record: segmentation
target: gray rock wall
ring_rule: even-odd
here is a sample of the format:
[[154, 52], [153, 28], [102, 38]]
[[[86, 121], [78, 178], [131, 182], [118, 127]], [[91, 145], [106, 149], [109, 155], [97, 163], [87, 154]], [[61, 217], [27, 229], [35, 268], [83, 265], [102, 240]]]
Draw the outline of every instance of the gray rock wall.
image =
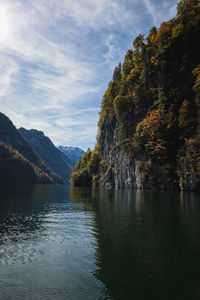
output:
[[[110, 188], [124, 188], [147, 189], [178, 189], [178, 184], [171, 181], [169, 175], [166, 170], [166, 166], [158, 165], [148, 166], [148, 162], [145, 162], [145, 158], [141, 153], [140, 159], [132, 158], [126, 152], [123, 146], [119, 145], [117, 139], [117, 130], [119, 123], [117, 119], [113, 119], [106, 117], [102, 126], [99, 138], [100, 150], [101, 155], [102, 155], [106, 165], [103, 170], [99, 174], [101, 178], [100, 182], [100, 186]], [[141, 165], [147, 169], [146, 173], [142, 171]]]

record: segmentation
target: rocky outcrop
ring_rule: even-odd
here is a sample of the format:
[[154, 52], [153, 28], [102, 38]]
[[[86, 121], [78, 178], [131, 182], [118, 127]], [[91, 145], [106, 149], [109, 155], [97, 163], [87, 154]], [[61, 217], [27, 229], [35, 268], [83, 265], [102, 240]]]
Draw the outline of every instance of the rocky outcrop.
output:
[[123, 65], [119, 64], [115, 69], [111, 80], [102, 98], [100, 116], [98, 124], [98, 140], [93, 152], [88, 151], [74, 168], [71, 178], [73, 185], [86, 185], [121, 188], [156, 189], [174, 189], [191, 190], [200, 189], [200, 72], [199, 48], [200, 42], [199, 30], [200, 26], [200, 12], [199, 1], [182, 0], [177, 6], [177, 14], [175, 18], [161, 24], [160, 28], [152, 27], [147, 38], [140, 34], [133, 42], [134, 49], [129, 49], [124, 58]]
[[101, 169], [101, 175], [100, 186], [113, 187], [119, 188], [120, 187], [126, 187], [135, 188], [136, 186], [135, 169], [135, 165], [127, 155], [122, 147], [118, 145], [117, 140], [117, 132], [118, 122], [115, 117], [113, 119], [106, 117], [102, 126], [99, 138], [100, 152], [105, 162], [106, 167], [107, 171], [103, 174]]
[[147, 189], [178, 189], [178, 182], [171, 181], [169, 175], [166, 170], [166, 166], [158, 165], [152, 165], [145, 157], [141, 152], [140, 157], [135, 157], [130, 153], [126, 149], [124, 145], [120, 145], [117, 140], [117, 133], [119, 122], [116, 118], [111, 119], [110, 117], [106, 117], [102, 125], [102, 129], [99, 138], [100, 152], [102, 156], [104, 161], [104, 165], [102, 169], [101, 168], [99, 173], [100, 177], [100, 186], [110, 188], [124, 188]]

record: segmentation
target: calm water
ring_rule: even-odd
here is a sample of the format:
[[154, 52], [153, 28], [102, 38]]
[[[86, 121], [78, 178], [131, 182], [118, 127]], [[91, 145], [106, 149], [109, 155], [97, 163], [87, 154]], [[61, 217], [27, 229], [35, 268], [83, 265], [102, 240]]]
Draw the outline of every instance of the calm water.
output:
[[71, 188], [63, 186], [34, 186], [17, 188], [13, 187], [0, 189], [0, 300], [20, 299], [91, 300], [105, 299], [156, 300], [200, 300], [200, 195], [191, 193], [187, 194], [162, 192], [91, 190]]

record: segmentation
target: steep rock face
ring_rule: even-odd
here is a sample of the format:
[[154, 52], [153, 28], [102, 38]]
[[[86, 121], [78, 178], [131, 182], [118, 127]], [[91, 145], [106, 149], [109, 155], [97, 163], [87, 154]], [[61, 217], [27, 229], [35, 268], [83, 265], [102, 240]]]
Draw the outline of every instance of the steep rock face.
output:
[[[69, 182], [69, 178], [72, 170], [71, 165], [67, 162], [67, 158], [62, 153], [62, 152], [57, 149], [49, 138], [41, 131], [36, 130], [32, 129], [31, 130], [27, 130], [23, 128], [20, 128], [19, 131], [20, 133], [32, 147], [36, 152], [43, 160], [52, 170], [63, 178], [65, 182]], [[70, 161], [69, 158], [68, 161]]]
[[100, 185], [108, 187], [128, 187], [133, 188], [137, 187], [136, 183], [135, 172], [135, 165], [131, 161], [124, 150], [117, 143], [117, 128], [119, 123], [116, 118], [112, 119], [108, 117], [106, 117], [102, 125], [102, 129], [100, 133], [99, 143], [100, 147], [100, 152], [105, 162], [108, 171], [106, 175], [102, 179]]
[[148, 189], [177, 189], [179, 184], [170, 181], [165, 172], [164, 166], [160, 165], [156, 165], [150, 166], [153, 177], [151, 181], [149, 176], [145, 176], [141, 170], [141, 166], [140, 162], [144, 160], [144, 164], [148, 165], [148, 162], [145, 162], [145, 156], [141, 152], [140, 156], [140, 161], [138, 160], [128, 153], [123, 146], [118, 144], [117, 139], [117, 133], [119, 122], [116, 118], [112, 119], [110, 117], [106, 117], [102, 125], [102, 129], [100, 133], [99, 143], [100, 147], [100, 152], [104, 160], [106, 166], [100, 171], [100, 175], [102, 179], [100, 182], [100, 186], [104, 187], [125, 188]]
[[123, 64], [119, 63], [115, 70], [102, 99], [100, 117], [98, 124], [98, 136], [97, 143], [93, 151], [87, 151], [83, 157], [74, 168], [71, 178], [72, 184], [77, 185], [116, 187], [126, 187], [148, 189], [174, 189], [191, 190], [200, 189], [200, 55], [200, 8], [198, 0], [181, 0], [177, 6], [177, 16], [167, 22], [163, 22], [159, 28], [152, 27], [146, 39], [141, 33], [133, 42], [133, 49], [128, 50], [124, 58]]

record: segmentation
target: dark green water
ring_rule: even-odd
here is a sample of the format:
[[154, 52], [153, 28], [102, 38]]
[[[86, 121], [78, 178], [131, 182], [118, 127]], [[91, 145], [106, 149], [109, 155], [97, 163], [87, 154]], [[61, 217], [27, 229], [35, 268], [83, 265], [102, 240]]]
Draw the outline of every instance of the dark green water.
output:
[[63, 186], [34, 186], [30, 187], [13, 187], [0, 189], [0, 300], [44, 299], [95, 300], [101, 299], [160, 300], [200, 300], [200, 195], [194, 193], [184, 194], [173, 192], [158, 192], [91, 190], [70, 188]]

